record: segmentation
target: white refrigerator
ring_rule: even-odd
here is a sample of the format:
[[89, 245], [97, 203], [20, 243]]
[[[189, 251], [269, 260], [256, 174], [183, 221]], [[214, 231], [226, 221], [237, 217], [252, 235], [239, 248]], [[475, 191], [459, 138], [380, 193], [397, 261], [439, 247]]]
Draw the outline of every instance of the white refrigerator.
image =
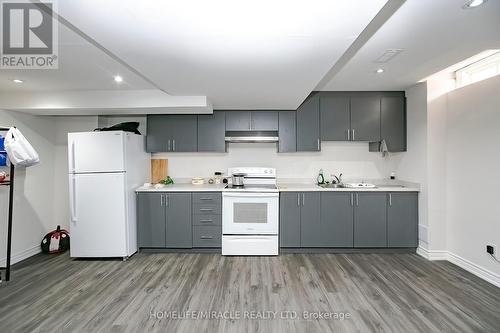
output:
[[143, 136], [121, 131], [108, 131], [106, 132], [84, 132], [68, 134], [69, 195], [70, 201], [70, 235], [71, 239], [70, 252], [70, 257], [121, 257], [125, 259], [137, 252], [137, 234], [135, 189], [148, 180], [150, 172], [150, 155], [145, 152], [145, 141]]

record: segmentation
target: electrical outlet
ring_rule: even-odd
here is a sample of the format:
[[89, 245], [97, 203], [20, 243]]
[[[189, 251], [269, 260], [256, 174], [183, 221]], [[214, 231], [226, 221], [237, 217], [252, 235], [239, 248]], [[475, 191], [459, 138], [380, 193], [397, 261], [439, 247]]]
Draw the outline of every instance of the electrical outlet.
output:
[[496, 256], [497, 254], [497, 250], [496, 252], [497, 246], [492, 244], [488, 244], [486, 247], [486, 252], [493, 256]]

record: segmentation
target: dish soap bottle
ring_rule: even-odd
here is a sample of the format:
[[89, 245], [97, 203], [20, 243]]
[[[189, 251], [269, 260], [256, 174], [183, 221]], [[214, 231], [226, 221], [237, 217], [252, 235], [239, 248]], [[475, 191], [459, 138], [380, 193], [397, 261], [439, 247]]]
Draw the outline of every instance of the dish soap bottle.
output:
[[323, 173], [323, 169], [321, 169], [320, 168], [319, 173], [317, 177], [317, 184], [319, 185], [324, 184], [325, 181]]

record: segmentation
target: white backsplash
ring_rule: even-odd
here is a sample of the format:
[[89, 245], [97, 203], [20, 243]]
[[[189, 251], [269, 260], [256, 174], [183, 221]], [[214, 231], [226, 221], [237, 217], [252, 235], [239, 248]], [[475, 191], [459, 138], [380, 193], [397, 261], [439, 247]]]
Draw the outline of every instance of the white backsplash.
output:
[[258, 166], [273, 167], [277, 169], [278, 179], [308, 179], [315, 180], [319, 170], [324, 169], [325, 178], [329, 180], [332, 173], [338, 174], [343, 173], [343, 179], [377, 179], [388, 178], [391, 172], [395, 170], [402, 153], [392, 154], [388, 157], [382, 157], [380, 153], [368, 152], [368, 143], [358, 142], [322, 142], [322, 152], [280, 153], [278, 155], [276, 144], [270, 143], [229, 143], [227, 153], [161, 153], [153, 154], [153, 158], [167, 158], [169, 162], [169, 174], [173, 179], [189, 178], [197, 176], [204, 177], [211, 177], [215, 171], [227, 172], [227, 168], [241, 166]]

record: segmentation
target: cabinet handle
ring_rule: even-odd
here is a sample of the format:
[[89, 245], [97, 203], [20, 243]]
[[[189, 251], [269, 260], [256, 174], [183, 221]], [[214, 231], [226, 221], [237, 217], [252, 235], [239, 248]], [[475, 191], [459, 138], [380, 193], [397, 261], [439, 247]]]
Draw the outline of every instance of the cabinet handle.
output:
[[168, 207], [169, 205], [168, 199], [168, 195], [165, 195], [165, 206]]
[[170, 151], [171, 149], [170, 138], [168, 141], [167, 151]]
[[213, 236], [201, 236], [200, 239], [205, 240], [209, 240], [213, 239]]
[[297, 194], [297, 206], [300, 206], [300, 194]]
[[213, 200], [213, 198], [206, 197], [202, 197], [201, 199], [200, 197], [200, 200], [204, 200], [205, 201], [209, 200]]
[[202, 219], [201, 218], [200, 223], [210, 223], [214, 221], [211, 219]]
[[355, 129], [352, 129], [352, 140], [355, 141]]
[[392, 206], [392, 195], [393, 194], [389, 193], [389, 206]]
[[176, 150], [175, 145], [175, 139], [172, 140], [173, 142], [172, 146], [173, 144], [173, 151], [175, 151]]
[[320, 151], [320, 140], [318, 137], [317, 142], [317, 150]]
[[359, 194], [356, 194], [356, 206], [359, 206]]
[[350, 141], [350, 129], [347, 129], [347, 140]]
[[207, 208], [200, 208], [200, 211], [205, 211], [203, 212], [210, 211], [210, 212], [213, 211], [213, 209]]
[[350, 202], [351, 206], [354, 206], [354, 202], [353, 197], [354, 196], [352, 192], [350, 195]]
[[306, 205], [305, 204], [305, 194], [302, 194], [302, 206]]
[[164, 195], [162, 195], [164, 194], [160, 195], [160, 205], [163, 206], [164, 199]]

